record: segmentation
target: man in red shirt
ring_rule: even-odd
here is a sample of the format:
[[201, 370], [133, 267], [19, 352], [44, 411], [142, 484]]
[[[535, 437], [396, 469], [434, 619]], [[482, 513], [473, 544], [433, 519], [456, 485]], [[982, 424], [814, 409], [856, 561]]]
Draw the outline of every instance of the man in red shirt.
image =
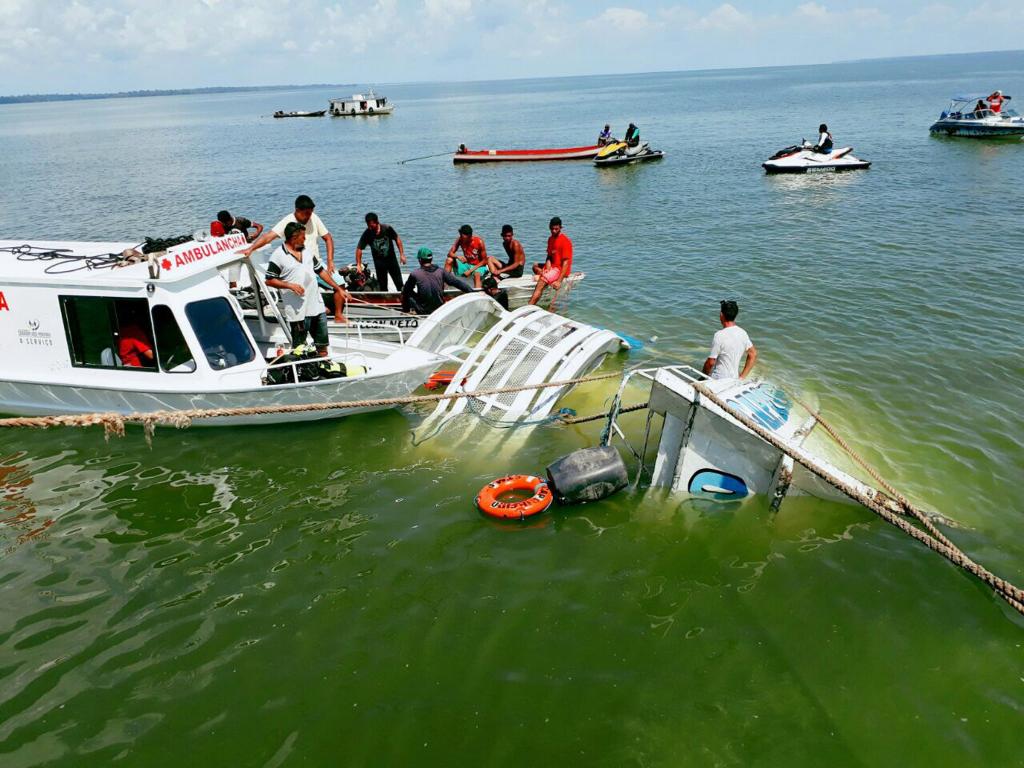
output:
[[484, 241], [478, 236], [473, 235], [473, 228], [467, 224], [460, 227], [458, 237], [448, 252], [445, 264], [445, 270], [464, 277], [472, 276], [474, 286], [477, 290], [481, 290], [481, 275], [487, 270], [488, 258]]
[[556, 216], [551, 219], [549, 223], [550, 236], [547, 243], [547, 257], [544, 264], [534, 264], [533, 270], [537, 280], [537, 284], [529, 303], [537, 304], [548, 284], [557, 292], [565, 279], [571, 273], [573, 249], [572, 242], [562, 231], [562, 220]]
[[155, 367], [155, 358], [151, 343], [145, 331], [133, 320], [129, 320], [125, 325], [120, 326], [118, 334], [118, 353], [122, 366], [129, 367], [150, 368]]

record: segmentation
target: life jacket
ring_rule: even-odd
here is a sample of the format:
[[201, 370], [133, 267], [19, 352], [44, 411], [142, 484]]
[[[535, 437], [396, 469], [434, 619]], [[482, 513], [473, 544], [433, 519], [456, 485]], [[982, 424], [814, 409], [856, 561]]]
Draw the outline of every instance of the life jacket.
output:
[[993, 113], [1000, 113], [1002, 105], [1006, 97], [996, 94], [992, 94], [988, 99], [990, 108]]

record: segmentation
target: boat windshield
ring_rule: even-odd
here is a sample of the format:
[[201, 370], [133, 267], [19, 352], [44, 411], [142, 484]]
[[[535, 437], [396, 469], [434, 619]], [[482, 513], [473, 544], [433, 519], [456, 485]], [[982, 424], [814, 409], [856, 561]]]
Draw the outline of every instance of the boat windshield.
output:
[[238, 319], [226, 298], [222, 297], [216, 297], [189, 303], [186, 308], [186, 314], [210, 366], [215, 370], [221, 370], [249, 362], [254, 359], [255, 353]]

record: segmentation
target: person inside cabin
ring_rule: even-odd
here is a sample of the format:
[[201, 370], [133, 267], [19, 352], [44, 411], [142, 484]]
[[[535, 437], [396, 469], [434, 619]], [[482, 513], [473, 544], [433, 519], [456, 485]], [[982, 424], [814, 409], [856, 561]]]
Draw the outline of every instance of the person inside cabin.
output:
[[288, 222], [284, 229], [284, 243], [272, 253], [267, 267], [266, 285], [280, 290], [286, 320], [290, 325], [293, 348], [306, 343], [307, 335], [311, 335], [319, 355], [324, 358], [328, 355], [329, 341], [326, 308], [316, 277], [321, 277], [334, 291], [334, 321], [341, 323], [346, 322], [342, 312], [346, 298], [345, 292], [334, 280], [317, 255], [306, 251], [306, 225], [300, 222]]
[[640, 142], [640, 134], [638, 126], [632, 123], [629, 123], [623, 140], [630, 148], [639, 146]]
[[492, 275], [488, 275], [482, 279], [482, 290], [507, 311], [510, 309], [508, 295], [507, 291], [499, 287], [498, 280]]
[[[224, 235], [236, 231], [244, 235], [249, 243], [255, 241], [262, 233], [264, 229], [263, 225], [253, 221], [245, 217], [236, 217], [226, 210], [220, 210], [217, 215], [217, 221], [222, 225]], [[256, 232], [249, 232], [252, 228]]]
[[[739, 310], [737, 302], [723, 299], [720, 303], [720, 313], [719, 318], [722, 328], [714, 334], [710, 352], [703, 366], [703, 373], [714, 379], [742, 379], [747, 377], [757, 360], [757, 351], [745, 330], [735, 323]], [[746, 358], [741, 372], [739, 364], [745, 353]]]
[[464, 293], [472, 291], [472, 287], [465, 281], [446, 270], [441, 269], [433, 263], [433, 254], [429, 248], [421, 247], [416, 254], [420, 266], [410, 274], [402, 290], [402, 311], [418, 314], [430, 314], [444, 303], [444, 285], [453, 287]]
[[814, 147], [814, 151], [819, 153], [826, 154], [831, 153], [833, 150], [834, 142], [826, 124], [820, 124], [819, 129], [819, 136], [817, 144]]
[[[356, 269], [363, 272], [362, 254], [364, 248], [369, 247], [373, 260], [378, 284], [381, 291], [386, 291], [389, 276], [394, 283], [396, 291], [402, 291], [403, 283], [399, 261], [404, 266], [407, 262], [402, 241], [396, 230], [390, 224], [380, 224], [378, 214], [369, 211], [364, 217], [366, 228], [359, 240], [355, 251]], [[396, 258], [396, 244], [400, 258]]]
[[324, 239], [327, 254], [326, 269], [329, 274], [334, 274], [334, 242], [332, 236], [318, 215], [314, 212], [315, 204], [309, 196], [302, 194], [295, 199], [294, 212], [284, 217], [272, 228], [256, 238], [248, 248], [240, 252], [245, 256], [250, 256], [255, 251], [280, 237], [284, 237], [285, 229], [289, 223], [300, 223], [306, 228], [306, 248], [315, 258], [320, 259], [319, 239]]
[[599, 134], [597, 141], [597, 146], [604, 146], [613, 142], [610, 124], [605, 124], [604, 128]]
[[1004, 96], [1001, 90], [995, 90], [987, 99], [989, 107], [994, 114], [999, 114], [1001, 111], [1002, 105], [1004, 101], [1011, 98], [1008, 96]]
[[484, 241], [478, 236], [473, 234], [472, 225], [466, 224], [460, 227], [458, 236], [447, 254], [445, 265], [445, 271], [454, 272], [459, 276], [472, 277], [474, 287], [480, 290], [482, 273], [488, 269], [489, 261]]
[[138, 311], [132, 305], [124, 304], [118, 311], [118, 329], [117, 352], [122, 366], [137, 368], [155, 368], [155, 358], [152, 339], [144, 326], [148, 326], [148, 317], [145, 310]]
[[537, 304], [545, 290], [550, 285], [556, 293], [571, 272], [573, 252], [572, 242], [562, 231], [562, 222], [559, 216], [554, 216], [549, 223], [550, 235], [547, 242], [547, 255], [546, 260], [543, 264], [537, 263], [532, 268], [536, 278], [537, 284], [529, 302], [531, 304]]
[[513, 226], [506, 224], [501, 229], [502, 245], [509, 261], [503, 263], [493, 257], [489, 258], [489, 268], [492, 275], [497, 279], [522, 277], [526, 258], [524, 250], [521, 244], [514, 236]]

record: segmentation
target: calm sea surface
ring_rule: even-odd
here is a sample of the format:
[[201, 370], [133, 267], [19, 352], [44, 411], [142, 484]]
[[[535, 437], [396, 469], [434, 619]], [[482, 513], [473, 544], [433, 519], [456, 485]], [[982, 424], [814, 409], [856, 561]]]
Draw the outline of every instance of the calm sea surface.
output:
[[[0, 437], [0, 766], [580, 765], [1005, 766], [1024, 764], [1024, 621], [977, 583], [859, 507], [792, 499], [775, 515], [759, 500], [725, 507], [643, 491], [552, 513], [528, 527], [492, 525], [472, 507], [479, 486], [505, 472], [540, 472], [552, 459], [597, 440], [599, 425], [497, 434], [488, 442], [455, 446], [441, 438], [414, 448], [408, 435], [425, 413], [398, 410], [315, 425], [159, 432], [151, 448], [138, 431], [106, 443], [98, 431], [7, 432]], [[530, 258], [541, 256], [549, 216], [561, 215], [587, 278], [575, 294], [572, 315], [645, 339], [646, 349], [608, 365], [704, 360], [721, 298], [733, 297], [760, 352], [759, 373], [818, 401], [825, 415], [910, 498], [959, 522], [952, 536], [980, 561], [1019, 584], [1024, 581], [1022, 279], [1024, 143], [933, 139], [926, 130], [953, 92], [1001, 90], [1024, 98], [1024, 53], [790, 68], [380, 88], [399, 108], [387, 119], [272, 120], [273, 110], [324, 108], [337, 89], [0, 106], [0, 238], [135, 239], [194, 231], [224, 208], [273, 225], [300, 192], [311, 194], [345, 257], [352, 252], [368, 209], [396, 227], [410, 248], [446, 249], [458, 226], [469, 221], [495, 250], [501, 224], [514, 224]], [[620, 133], [630, 119], [668, 157], [658, 165], [599, 171], [588, 163], [460, 168], [444, 157], [399, 166], [397, 160], [455, 148], [588, 144], [607, 121]], [[796, 178], [766, 177], [759, 164], [776, 150], [813, 134], [821, 121], [874, 166], [866, 173]], [[600, 410], [613, 388], [600, 386], [572, 395], [581, 414]]]

